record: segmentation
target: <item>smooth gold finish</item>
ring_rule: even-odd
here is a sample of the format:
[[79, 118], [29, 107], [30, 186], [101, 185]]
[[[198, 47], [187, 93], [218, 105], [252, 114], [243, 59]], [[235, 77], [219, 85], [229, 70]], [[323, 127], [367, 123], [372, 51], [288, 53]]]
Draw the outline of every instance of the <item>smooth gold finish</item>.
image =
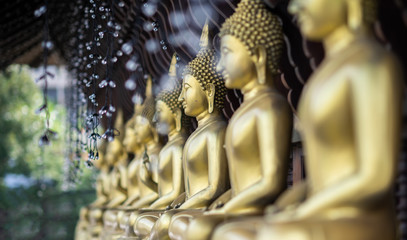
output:
[[218, 203], [221, 207], [205, 212], [205, 217], [198, 213], [192, 218], [186, 215], [178, 214], [173, 219], [173, 224], [187, 225], [186, 231], [175, 227], [171, 237], [175, 239], [210, 239], [213, 230], [220, 222], [247, 215], [261, 214], [266, 206], [271, 203], [285, 190], [291, 140], [292, 120], [292, 115], [290, 107], [285, 97], [276, 90], [273, 83], [283, 46], [283, 35], [280, 22], [266, 7], [262, 1], [242, 1], [232, 16], [226, 20], [220, 31], [221, 41], [221, 58], [216, 69], [222, 73], [227, 87], [241, 90], [244, 96], [244, 101], [233, 115], [227, 128], [225, 139], [231, 185], [231, 197], [227, 202]]
[[144, 146], [144, 150], [135, 161], [132, 165], [134, 173], [132, 176], [134, 176], [132, 181], [136, 180], [139, 191], [139, 198], [135, 201], [131, 202], [128, 206], [123, 206], [121, 211], [119, 212], [118, 223], [122, 231], [120, 239], [132, 239], [136, 237], [133, 230], [133, 226], [138, 215], [153, 202], [158, 198], [158, 165], [159, 153], [162, 147], [159, 139], [158, 134], [153, 122], [153, 118], [155, 111], [155, 101], [152, 93], [151, 78], [147, 80], [146, 98], [140, 109], [136, 111], [135, 120], [134, 131], [137, 143], [142, 146]]
[[[117, 206], [126, 199], [127, 185], [127, 174], [126, 169], [127, 159], [127, 155], [122, 144], [122, 137], [118, 137], [112, 142], [106, 143], [106, 153], [102, 144], [101, 148], [99, 160], [96, 160], [94, 166], [102, 170], [100, 171], [96, 185], [97, 198], [93, 203], [89, 205], [90, 213], [88, 213], [89, 217], [88, 239], [99, 239], [104, 236], [104, 221], [107, 219], [111, 219], [114, 215], [110, 210], [113, 206]], [[124, 131], [123, 126], [123, 120], [122, 111], [119, 111], [115, 122], [115, 128], [120, 130], [123, 134]]]
[[[275, 78], [283, 44], [283, 35], [280, 22], [274, 15], [270, 13], [263, 2], [250, 0], [241, 2], [233, 15], [227, 20], [221, 29], [221, 58], [218, 65], [218, 69], [225, 78], [226, 87], [240, 89], [244, 96], [244, 101], [231, 118], [226, 135], [226, 147], [232, 191], [232, 199], [215, 212], [219, 213], [234, 214], [257, 213], [262, 212], [265, 206], [275, 200], [281, 192], [285, 190], [292, 130], [292, 113], [286, 98], [277, 91], [274, 85]], [[242, 33], [234, 31], [243, 25], [242, 19], [254, 25], [246, 30], [241, 29]]]
[[[102, 144], [99, 148], [99, 159], [94, 162], [94, 166], [100, 170], [96, 182], [96, 200], [88, 206], [87, 218], [89, 222], [87, 229], [87, 234], [78, 234], [85, 238], [75, 238], [76, 240], [83, 239], [100, 239], [100, 234], [103, 228], [103, 223], [102, 218], [103, 212], [105, 208], [104, 205], [108, 203], [109, 197], [110, 187], [111, 187], [109, 174], [110, 166], [106, 159], [105, 155], [106, 155], [107, 142], [103, 141], [102, 140]], [[81, 212], [82, 213], [85, 215], [85, 213]]]
[[[123, 145], [126, 152], [134, 155], [133, 160], [126, 166], [127, 176], [127, 197], [126, 201], [119, 206], [115, 208], [111, 208], [105, 213], [104, 220], [104, 230], [103, 237], [106, 239], [111, 239], [121, 235], [123, 232], [120, 228], [120, 223], [124, 221], [123, 218], [125, 217], [128, 206], [139, 198], [139, 190], [138, 186], [137, 181], [134, 181], [134, 172], [135, 164], [134, 164], [141, 155], [143, 149], [141, 145], [137, 143], [134, 131], [135, 119], [135, 115], [125, 124], [125, 130], [123, 142]], [[135, 109], [136, 114], [138, 109]]]
[[102, 239], [111, 239], [117, 232], [117, 218], [118, 208], [127, 198], [128, 177], [127, 173], [128, 157], [126, 149], [127, 148], [124, 144], [124, 139], [126, 135], [122, 110], [119, 110], [115, 123], [115, 128], [120, 131], [120, 135], [114, 138], [114, 140], [108, 144], [106, 158], [108, 162], [112, 164], [113, 168], [110, 174], [110, 179], [111, 187], [109, 193], [109, 202], [105, 205], [106, 209], [103, 215], [103, 226]]
[[83, 240], [92, 239], [93, 236], [99, 238], [99, 235], [102, 229], [102, 211], [103, 205], [107, 203], [108, 199], [110, 186], [109, 179], [109, 166], [105, 158], [106, 142], [102, 140], [102, 143], [99, 147], [99, 159], [94, 162], [94, 166], [100, 171], [97, 178], [96, 183], [96, 200], [87, 206], [81, 208], [80, 213], [80, 218], [77, 224], [75, 231], [75, 240]]
[[198, 208], [206, 208], [215, 198], [219, 196], [229, 188], [226, 154], [223, 148], [226, 124], [221, 113], [226, 92], [223, 79], [216, 69], [217, 60], [214, 52], [209, 43], [209, 31], [206, 23], [201, 39], [201, 49], [198, 53], [196, 58], [191, 61], [184, 70], [184, 78], [181, 92], [179, 100], [182, 104], [186, 115], [196, 118], [198, 125], [197, 129], [193, 132], [186, 142], [183, 156], [186, 200], [180, 207], [180, 209]]
[[205, 25], [201, 39], [201, 49], [198, 53], [196, 58], [189, 63], [184, 71], [184, 77], [181, 95], [180, 93], [179, 100], [182, 104], [186, 115], [197, 118], [198, 128], [191, 134], [186, 143], [183, 152], [184, 177], [186, 196], [185, 202], [179, 206], [179, 209], [168, 211], [161, 216], [154, 226], [149, 239], [168, 239], [168, 229], [172, 216], [179, 212], [187, 214], [190, 209], [200, 209], [200, 211], [207, 207], [219, 196], [229, 188], [229, 184], [226, 155], [224, 148], [224, 143], [226, 124], [221, 112], [226, 91], [223, 80], [220, 74], [216, 72], [216, 65], [217, 61], [215, 53], [209, 43], [209, 35], [208, 26]]
[[75, 228], [75, 235], [74, 239], [77, 240], [82, 240], [89, 239], [88, 229], [90, 228], [89, 215], [89, 206], [85, 206], [80, 209], [80, 217], [77, 224]]
[[136, 179], [137, 173], [136, 174], [137, 168], [137, 159], [141, 157], [144, 149], [142, 145], [137, 142], [137, 140], [134, 129], [135, 125], [135, 114], [126, 124], [126, 134], [123, 143], [128, 153], [133, 153], [134, 157], [130, 162], [127, 168], [128, 182], [128, 196], [126, 200], [121, 206], [128, 206], [132, 203], [139, 199], [139, 189], [138, 184]]
[[[117, 221], [122, 233], [126, 231], [126, 227], [128, 226], [129, 217], [132, 211], [138, 210], [130, 206], [140, 199], [140, 193], [138, 177], [139, 175], [139, 167], [144, 155], [145, 146], [137, 140], [137, 137], [135, 131], [136, 117], [140, 115], [143, 108], [143, 104], [134, 104], [134, 114], [127, 124], [128, 128], [126, 131], [126, 137], [124, 141], [126, 143], [128, 143], [128, 147], [132, 149], [134, 156], [133, 160], [129, 163], [128, 168], [128, 199], [124, 202], [120, 208], [121, 209], [117, 214]], [[150, 76], [146, 83], [146, 98], [153, 98], [152, 89], [152, 81]]]
[[182, 85], [177, 81], [176, 74], [176, 55], [174, 54], [169, 72], [170, 80], [173, 84], [172, 89], [164, 90], [156, 97], [156, 110], [155, 119], [157, 123], [157, 128], [159, 132], [167, 134], [168, 138], [168, 142], [162, 149], [159, 156], [158, 175], [158, 187], [159, 199], [152, 203], [148, 208], [158, 210], [140, 214], [136, 221], [134, 229], [136, 234], [140, 237], [144, 237], [149, 234], [154, 223], [158, 218], [158, 216], [164, 209], [169, 208], [170, 204], [180, 195], [184, 192], [184, 185], [182, 159], [183, 149], [185, 142], [187, 138], [186, 129], [189, 125], [187, 122], [191, 120], [185, 116], [182, 109], [182, 105], [178, 100], [181, 90]]
[[[376, 1], [370, 0], [342, 0], [338, 1], [318, 0], [301, 1], [292, 0], [288, 10], [297, 17], [302, 33], [311, 40], [322, 40], [327, 56], [309, 80], [303, 92], [299, 105], [299, 117], [301, 125], [307, 172], [305, 201], [288, 204], [273, 208], [266, 218], [267, 222], [257, 235], [257, 239], [302, 240], [332, 240], [343, 239], [344, 233], [349, 240], [395, 240], [397, 227], [394, 206], [393, 188], [395, 179], [400, 132], [402, 84], [401, 70], [398, 62], [394, 56], [377, 43], [368, 28], [373, 24]], [[243, 239], [254, 239], [256, 235], [239, 229], [243, 224], [252, 223], [259, 220], [252, 220], [245, 223], [227, 224], [217, 230], [214, 239], [232, 239], [233, 233], [240, 231], [247, 236]]]

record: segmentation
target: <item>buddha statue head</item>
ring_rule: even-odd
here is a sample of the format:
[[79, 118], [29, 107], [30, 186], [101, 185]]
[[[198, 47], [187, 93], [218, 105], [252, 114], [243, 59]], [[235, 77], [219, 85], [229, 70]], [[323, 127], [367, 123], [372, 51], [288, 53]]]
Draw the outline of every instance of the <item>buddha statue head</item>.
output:
[[135, 125], [134, 130], [138, 144], [144, 145], [153, 140], [153, 141], [158, 142], [158, 135], [154, 126], [153, 121], [154, 116], [155, 112], [155, 102], [154, 97], [152, 93], [152, 82], [151, 78], [148, 78], [146, 86], [146, 98], [139, 110], [139, 114], [136, 115], [135, 120]]
[[108, 164], [112, 166], [116, 165], [119, 162], [125, 158], [126, 154], [125, 150], [122, 144], [119, 139], [115, 138], [112, 142], [109, 142], [107, 148], [106, 153], [106, 157], [105, 157]]
[[134, 116], [126, 123], [125, 128], [125, 134], [123, 142], [125, 149], [128, 153], [132, 153], [134, 154], [139, 151], [140, 146], [139, 145], [137, 142], [137, 140], [134, 129], [135, 125], [135, 116]]
[[93, 162], [94, 166], [98, 169], [102, 169], [103, 167], [107, 165], [106, 158], [107, 143], [108, 142], [103, 139], [97, 142], [98, 146], [99, 159], [98, 159]]
[[279, 74], [279, 62], [284, 45], [282, 27], [278, 18], [269, 11], [263, 0], [242, 0], [238, 5], [234, 14], [229, 17], [222, 25], [219, 36], [221, 37], [221, 58], [217, 67], [218, 71], [221, 72], [225, 80], [226, 87], [231, 88], [242, 89], [250, 83], [256, 83], [263, 84], [270, 83], [269, 79], [273, 79], [273, 76]]
[[288, 9], [290, 13], [296, 15], [298, 23], [302, 33], [308, 38], [312, 40], [321, 40], [330, 35], [338, 28], [344, 27], [354, 32], [360, 32], [361, 29], [372, 24], [376, 20], [377, 6], [377, 0], [339, 0], [335, 1], [323, 0], [314, 0], [306, 1], [292, 0], [289, 5]]
[[116, 164], [127, 160], [127, 153], [123, 145], [123, 141], [125, 133], [124, 122], [123, 112], [120, 108], [117, 113], [114, 125], [114, 128], [118, 131], [118, 135], [112, 140], [114, 141], [109, 142], [106, 148], [106, 160], [109, 165], [114, 165]]
[[191, 61], [188, 64], [185, 68], [183, 74], [183, 81], [182, 90], [178, 99], [182, 104], [186, 115], [193, 117], [196, 117], [205, 111], [212, 113], [216, 109], [222, 109], [226, 92], [226, 90], [222, 76], [216, 71], [217, 58], [214, 49], [211, 47], [209, 39], [209, 28], [207, 22], [203, 29], [200, 44], [201, 48], [196, 57]]
[[158, 94], [156, 98], [156, 112], [154, 118], [156, 122], [157, 127], [157, 131], [161, 134], [167, 134], [175, 130], [180, 133], [182, 127], [186, 127], [190, 121], [188, 117], [184, 113], [182, 107], [182, 103], [177, 100], [181, 92], [182, 88], [181, 84], [177, 78], [176, 67], [177, 61], [176, 54], [174, 54], [172, 59], [171, 64], [169, 71], [169, 75], [170, 87], [167, 89], [165, 89]]

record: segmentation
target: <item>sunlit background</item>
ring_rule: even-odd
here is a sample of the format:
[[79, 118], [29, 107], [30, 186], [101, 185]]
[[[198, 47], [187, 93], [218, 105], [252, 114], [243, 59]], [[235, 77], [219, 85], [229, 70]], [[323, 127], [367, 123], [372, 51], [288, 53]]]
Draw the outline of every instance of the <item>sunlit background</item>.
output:
[[0, 239], [73, 239], [74, 231], [80, 207], [90, 203], [95, 197], [94, 186], [96, 170], [83, 167], [76, 171], [72, 170], [72, 164], [66, 151], [66, 138], [68, 137], [66, 104], [70, 89], [68, 80], [69, 76], [65, 68], [53, 66], [49, 67], [55, 75], [54, 79], [49, 81], [48, 88], [50, 115], [50, 128], [57, 132], [56, 138], [47, 146], [40, 147], [38, 142], [45, 128], [44, 123], [44, 113], [36, 114], [36, 110], [42, 103], [42, 86], [34, 81], [41, 73], [41, 69], [36, 69], [21, 65], [11, 65], [0, 76], [0, 170]]

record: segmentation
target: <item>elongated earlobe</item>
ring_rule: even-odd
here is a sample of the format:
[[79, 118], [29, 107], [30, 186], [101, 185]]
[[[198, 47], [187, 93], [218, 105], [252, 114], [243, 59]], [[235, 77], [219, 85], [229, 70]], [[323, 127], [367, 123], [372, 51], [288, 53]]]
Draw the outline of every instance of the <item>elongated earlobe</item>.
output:
[[213, 112], [214, 108], [214, 103], [215, 89], [215, 85], [212, 83], [210, 83], [206, 85], [206, 92], [208, 104], [208, 112], [211, 113]]
[[266, 49], [262, 46], [257, 46], [255, 50], [254, 60], [256, 68], [257, 74], [257, 79], [258, 83], [263, 85], [264, 84], [266, 83], [266, 78], [267, 78], [266, 74], [267, 70], [267, 56]]
[[182, 113], [180, 109], [178, 108], [176, 109], [174, 115], [175, 113], [175, 115], [176, 131], [180, 132], [182, 127]]
[[347, 3], [347, 12], [348, 10], [347, 19], [348, 17], [347, 21], [349, 29], [355, 32], [356, 32], [360, 29], [363, 24], [363, 12], [361, 0], [348, 0]]

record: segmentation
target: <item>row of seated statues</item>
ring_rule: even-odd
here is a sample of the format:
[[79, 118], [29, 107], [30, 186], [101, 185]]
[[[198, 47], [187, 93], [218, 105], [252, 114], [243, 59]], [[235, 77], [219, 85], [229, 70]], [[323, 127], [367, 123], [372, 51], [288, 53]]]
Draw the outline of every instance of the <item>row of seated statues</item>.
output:
[[[178, 81], [175, 54], [169, 70], [170, 87], [154, 97], [150, 80], [147, 84], [146, 98], [142, 105], [135, 105], [135, 114], [125, 125], [122, 136], [107, 144], [106, 151], [94, 165], [100, 169], [97, 185], [97, 200], [83, 209], [76, 230], [76, 239], [210, 239], [335, 240], [396, 240], [398, 236], [393, 194], [400, 140], [401, 106], [403, 92], [402, 73], [397, 59], [376, 41], [369, 29], [376, 18], [376, 0], [291, 0], [287, 10], [295, 16], [302, 34], [310, 40], [323, 41], [326, 57], [307, 82], [302, 94], [296, 114], [305, 154], [306, 179], [287, 189], [287, 179], [293, 124], [293, 112], [285, 96], [277, 91], [275, 81], [280, 73], [279, 62], [284, 46], [284, 37], [280, 20], [270, 11], [262, 0], [242, 0], [220, 29], [220, 57], [213, 50], [207, 23], [203, 29], [200, 43], [201, 49], [183, 71], [182, 82]], [[223, 118], [222, 110], [227, 89], [240, 89], [245, 99], [228, 122]], [[197, 128], [191, 133], [191, 118], [196, 118]], [[160, 140], [163, 134], [169, 138], [164, 146]], [[123, 125], [123, 119], [118, 116], [118, 125]], [[135, 157], [129, 161], [129, 154]]]

